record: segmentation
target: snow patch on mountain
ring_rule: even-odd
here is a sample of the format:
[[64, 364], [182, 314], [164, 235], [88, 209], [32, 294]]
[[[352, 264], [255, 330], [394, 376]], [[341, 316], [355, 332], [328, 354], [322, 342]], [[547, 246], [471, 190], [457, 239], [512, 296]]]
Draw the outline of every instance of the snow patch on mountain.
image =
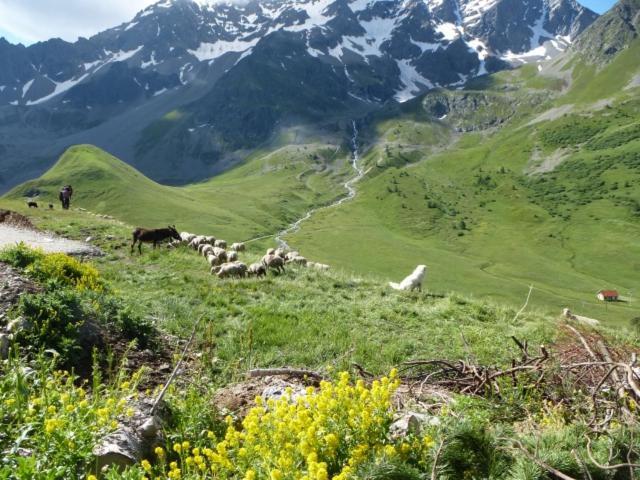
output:
[[86, 79], [89, 75], [89, 73], [85, 73], [85, 74], [76, 79], [71, 79], [66, 81], [60, 82], [56, 82], [47, 77], [46, 78], [54, 84], [54, 88], [53, 92], [47, 95], [36, 100], [30, 101], [27, 102], [27, 105], [35, 105], [43, 103], [65, 92], [81, 82]]
[[259, 39], [258, 37], [251, 40], [247, 40], [241, 39], [230, 41], [219, 40], [214, 43], [201, 43], [197, 49], [193, 50], [188, 50], [188, 52], [200, 61], [207, 61], [211, 62], [228, 52], [244, 52], [256, 45]]
[[23, 86], [22, 91], [22, 97], [24, 98], [28, 92], [35, 80], [36, 79], [31, 79]]
[[400, 71], [400, 79], [404, 86], [395, 93], [394, 97], [398, 102], [402, 103], [409, 100], [414, 97], [426, 88], [433, 88], [434, 86], [431, 82], [423, 77], [408, 60], [397, 60], [396, 62]]

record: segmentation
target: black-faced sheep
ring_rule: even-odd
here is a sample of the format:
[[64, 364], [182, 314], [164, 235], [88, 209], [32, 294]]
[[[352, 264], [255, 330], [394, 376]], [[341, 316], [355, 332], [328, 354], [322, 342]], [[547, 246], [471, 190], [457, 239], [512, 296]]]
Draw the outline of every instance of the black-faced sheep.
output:
[[230, 262], [237, 261], [238, 257], [238, 255], [236, 251], [231, 251], [227, 252], [227, 261]]
[[252, 263], [248, 268], [248, 275], [253, 275], [259, 278], [262, 276], [266, 276], [266, 268], [263, 264], [259, 263]]
[[217, 239], [219, 240], [215, 240], [214, 245], [216, 247], [222, 248], [225, 249], [227, 248], [227, 243], [225, 240]]
[[213, 236], [206, 236], [205, 239], [205, 243], [206, 243], [210, 245], [214, 245], [216, 240], [217, 239]]
[[284, 265], [284, 261], [281, 257], [274, 255], [266, 255], [262, 257], [261, 262], [267, 269], [273, 269], [279, 272], [285, 273]]
[[286, 253], [285, 249], [281, 248], [279, 248], [275, 250], [274, 254], [284, 259], [285, 259], [286, 255]]
[[266, 251], [266, 255], [275, 255], [276, 249], [272, 248], [270, 248]]
[[202, 248], [201, 252], [204, 257], [206, 257], [210, 254], [213, 254], [214, 248], [216, 247], [214, 247], [209, 244], [204, 244], [204, 245]]
[[245, 245], [244, 243], [236, 242], [231, 245], [230, 249], [237, 252], [241, 252], [245, 251]]

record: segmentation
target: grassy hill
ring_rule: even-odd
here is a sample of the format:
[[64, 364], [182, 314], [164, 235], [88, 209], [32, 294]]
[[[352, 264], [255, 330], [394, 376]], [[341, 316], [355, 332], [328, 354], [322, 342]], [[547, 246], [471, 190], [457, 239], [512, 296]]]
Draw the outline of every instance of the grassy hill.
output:
[[273, 151], [255, 153], [242, 165], [210, 181], [179, 188], [157, 184], [120, 160], [93, 146], [83, 145], [70, 148], [51, 169], [40, 178], [18, 186], [5, 196], [9, 199], [35, 198], [44, 204], [51, 202], [57, 204], [57, 193], [62, 184], [74, 185], [73, 205], [103, 214], [111, 214], [128, 223], [150, 227], [174, 224], [179, 228], [205, 232], [216, 232], [220, 236], [241, 240], [272, 233], [281, 226], [286, 219], [295, 219], [313, 205], [326, 203], [343, 193], [338, 184], [345, 171], [347, 155], [339, 145], [325, 144], [286, 145]]

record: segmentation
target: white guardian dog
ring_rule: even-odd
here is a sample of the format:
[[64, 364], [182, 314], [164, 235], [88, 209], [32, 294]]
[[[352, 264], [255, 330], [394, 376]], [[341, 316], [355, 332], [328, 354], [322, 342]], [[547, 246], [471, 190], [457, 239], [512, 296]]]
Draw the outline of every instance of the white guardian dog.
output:
[[411, 291], [417, 288], [421, 292], [422, 284], [426, 275], [426, 271], [427, 267], [424, 265], [420, 265], [415, 268], [415, 270], [400, 283], [389, 282], [389, 286], [394, 289], [397, 290]]

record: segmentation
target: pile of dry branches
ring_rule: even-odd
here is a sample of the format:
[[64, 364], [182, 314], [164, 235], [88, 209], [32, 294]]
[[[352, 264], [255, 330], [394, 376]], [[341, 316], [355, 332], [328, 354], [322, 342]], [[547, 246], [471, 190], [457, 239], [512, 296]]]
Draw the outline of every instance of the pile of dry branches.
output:
[[420, 359], [404, 362], [399, 369], [401, 376], [414, 392], [420, 393], [424, 387], [439, 387], [458, 393], [485, 396], [501, 397], [503, 390], [509, 386], [525, 389], [537, 389], [540, 395], [556, 402], [571, 403], [571, 399], [563, 394], [567, 392], [579, 392], [591, 399], [592, 418], [589, 425], [596, 430], [604, 427], [615, 417], [627, 422], [637, 422], [636, 416], [632, 411], [640, 400], [640, 370], [635, 353], [628, 354], [629, 360], [622, 359], [626, 352], [610, 349], [601, 337], [592, 334], [588, 339], [571, 325], [565, 325], [567, 334], [573, 336], [573, 342], [566, 343], [557, 349], [548, 349], [541, 345], [535, 354], [531, 353], [527, 342], [511, 337], [521, 353], [520, 358], [513, 359], [509, 368], [479, 365], [469, 359], [454, 361], [435, 359], [426, 360]]

